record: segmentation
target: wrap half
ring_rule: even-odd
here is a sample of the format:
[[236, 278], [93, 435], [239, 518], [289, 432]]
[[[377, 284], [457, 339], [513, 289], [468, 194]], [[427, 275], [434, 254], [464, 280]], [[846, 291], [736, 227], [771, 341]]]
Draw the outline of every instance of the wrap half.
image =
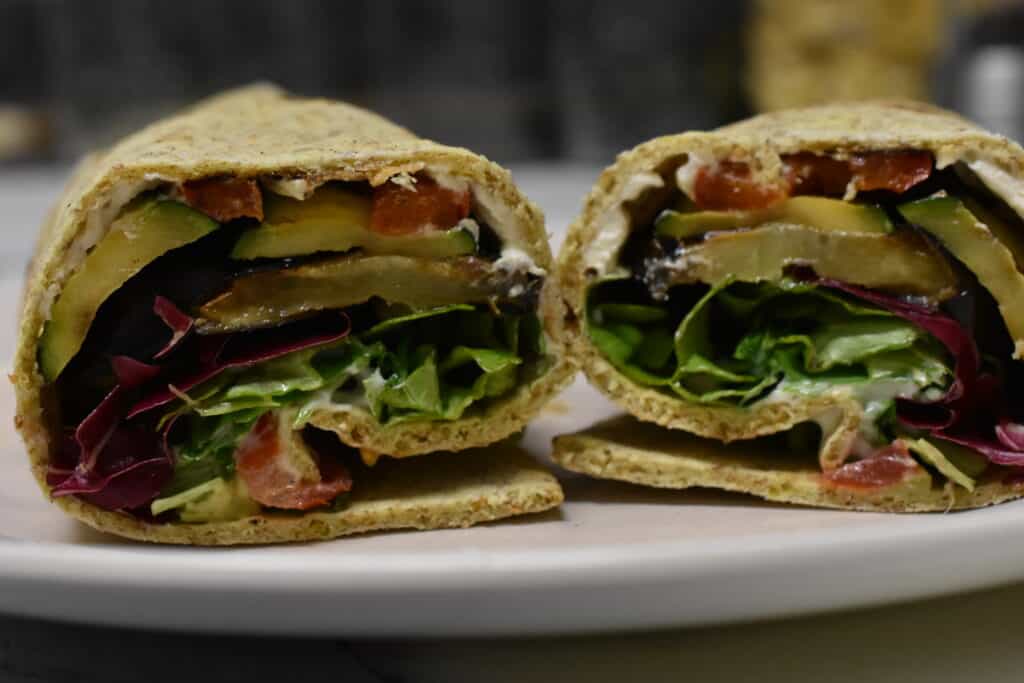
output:
[[[558, 265], [572, 358], [579, 361], [592, 383], [640, 420], [708, 439], [667, 431], [652, 439], [623, 424], [556, 440], [555, 459], [564, 466], [591, 474], [662, 486], [712, 486], [748, 492], [781, 501], [857, 509], [933, 510], [984, 505], [1020, 495], [1024, 457], [1024, 403], [1020, 400], [1024, 351], [1024, 150], [943, 110], [910, 103], [868, 103], [776, 112], [712, 131], [657, 138], [625, 153], [600, 177], [565, 242]], [[754, 440], [724, 448], [721, 443], [781, 434], [792, 457], [780, 461], [778, 440], [770, 448]], [[720, 466], [717, 453], [742, 456], [764, 476]], [[685, 458], [706, 468], [669, 467]]]
[[487, 446], [516, 433], [570, 377], [558, 343], [561, 337], [543, 216], [515, 187], [509, 172], [476, 154], [426, 141], [372, 113], [341, 103], [294, 98], [270, 86], [253, 86], [224, 94], [141, 131], [80, 165], [43, 229], [27, 281], [14, 373], [19, 427], [40, 485], [65, 511], [97, 528], [151, 541], [223, 544], [323, 538], [382, 528], [458, 526], [556, 506], [562, 495], [556, 480], [510, 450], [375, 464], [376, 460]]

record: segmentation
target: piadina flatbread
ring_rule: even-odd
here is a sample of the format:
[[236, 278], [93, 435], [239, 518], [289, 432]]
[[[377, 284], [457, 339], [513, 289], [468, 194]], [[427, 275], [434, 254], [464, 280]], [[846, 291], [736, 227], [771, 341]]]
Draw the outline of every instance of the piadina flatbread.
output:
[[693, 132], [654, 139], [622, 154], [601, 176], [567, 237], [558, 265], [570, 352], [596, 387], [620, 404], [632, 419], [555, 440], [555, 460], [568, 468], [597, 476], [668, 487], [709, 486], [752, 493], [772, 500], [852, 509], [915, 511], [981, 506], [1020, 496], [1024, 450], [1021, 360], [1024, 356], [1024, 152], [1019, 145], [943, 110], [903, 101], [782, 110], [708, 132]]
[[43, 227], [27, 278], [14, 370], [19, 428], [35, 475], [45, 493], [69, 514], [99, 529], [148, 541], [208, 544], [258, 543], [324, 538], [377, 529], [459, 526], [552, 508], [563, 498], [557, 481], [509, 445], [487, 448], [515, 434], [568, 379], [572, 370], [562, 357], [559, 307], [542, 215], [518, 190], [508, 172], [473, 152], [424, 140], [372, 113], [338, 102], [296, 98], [271, 86], [254, 86], [226, 93], [157, 123], [81, 163]]

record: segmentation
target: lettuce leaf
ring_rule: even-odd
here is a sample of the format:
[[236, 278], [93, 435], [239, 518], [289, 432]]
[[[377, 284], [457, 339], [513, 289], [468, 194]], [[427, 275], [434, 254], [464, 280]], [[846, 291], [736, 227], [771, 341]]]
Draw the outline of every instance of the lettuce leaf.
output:
[[422, 346], [417, 349], [409, 360], [411, 364], [395, 365], [396, 369], [401, 368], [385, 379], [379, 369], [363, 383], [372, 413], [379, 419], [386, 419], [391, 412], [399, 415], [406, 412], [419, 413], [425, 416], [434, 416], [440, 414], [441, 404], [441, 392], [436, 361], [436, 349], [430, 346]]
[[375, 325], [359, 336], [363, 339], [367, 340], [376, 338], [394, 329], [414, 321], [429, 318], [435, 318], [456, 311], [475, 311], [474, 306], [467, 304], [452, 304], [418, 311], [404, 315], [392, 317]]
[[247, 368], [230, 370], [185, 393], [163, 420], [183, 419], [189, 428], [175, 431], [186, 435], [185, 441], [175, 444], [177, 460], [173, 479], [160, 495], [173, 496], [217, 478], [229, 480], [233, 473], [233, 454], [238, 444], [263, 412], [288, 406], [295, 411], [294, 427], [301, 430], [316, 409], [332, 402], [347, 404], [363, 401], [382, 425], [415, 420], [456, 420], [481, 400], [498, 397], [512, 391], [522, 378], [520, 372], [527, 360], [538, 360], [544, 353], [542, 329], [536, 315], [497, 315], [486, 307], [450, 305], [390, 318], [327, 346], [297, 351]]
[[[381, 421], [396, 422], [423, 419], [457, 420], [472, 403], [484, 398], [500, 396], [514, 388], [518, 378], [517, 370], [524, 360], [512, 352], [492, 349], [457, 346], [440, 363], [436, 362], [435, 348], [424, 346], [413, 355], [413, 368], [405, 374], [396, 372], [386, 379], [378, 370], [363, 382], [372, 413]], [[461, 377], [469, 376], [468, 383]]]
[[724, 282], [704, 289], [696, 300], [689, 294], [690, 305], [679, 305], [677, 298], [687, 299], [675, 290], [667, 303], [652, 303], [644, 291], [620, 280], [596, 284], [588, 294], [587, 331], [596, 347], [620, 372], [637, 383], [674, 393], [690, 401], [714, 404], [748, 405], [776, 388], [801, 392], [819, 391], [835, 385], [864, 383], [881, 378], [910, 382], [921, 389], [946, 386], [952, 377], [946, 353], [925, 330], [886, 310], [811, 283], [785, 281], [777, 284]]
[[218, 478], [229, 479], [234, 475], [234, 462], [233, 455], [238, 443], [250, 430], [264, 410], [241, 410], [237, 412], [214, 417], [205, 418], [195, 415], [187, 415], [182, 419], [187, 420], [186, 439], [175, 447], [175, 464], [172, 479], [161, 491], [162, 498], [189, 490], [209, 480]]

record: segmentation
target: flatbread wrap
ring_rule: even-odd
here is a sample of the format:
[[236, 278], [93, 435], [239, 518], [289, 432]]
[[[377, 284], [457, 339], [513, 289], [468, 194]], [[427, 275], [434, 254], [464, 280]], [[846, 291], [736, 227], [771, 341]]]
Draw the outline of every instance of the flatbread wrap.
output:
[[[982, 506], [1020, 495], [1024, 457], [1024, 404], [1020, 401], [1024, 352], [1024, 151], [1015, 143], [982, 130], [956, 115], [924, 105], [887, 101], [769, 113], [710, 132], [694, 132], [655, 139], [625, 153], [601, 176], [569, 233], [558, 263], [571, 352], [592, 382], [636, 419], [556, 439], [555, 460], [589, 474], [669, 487], [708, 486], [740, 490], [781, 501], [854, 509], [910, 511]], [[769, 478], [717, 462], [738, 456]], [[780, 437], [800, 467], [776, 457]], [[657, 424], [662, 434], [655, 439], [634, 420]], [[768, 446], [755, 439], [776, 436]]]
[[17, 423], [40, 485], [66, 512], [99, 529], [150, 541], [207, 544], [255, 543], [324, 538], [377, 528], [459, 526], [554, 507], [563, 497], [557, 482], [509, 444], [480, 450], [514, 435], [569, 378], [571, 370], [563, 360], [544, 219], [501, 167], [467, 150], [426, 141], [370, 112], [334, 101], [297, 99], [271, 86], [253, 86], [221, 95], [147, 128], [81, 164], [43, 228], [28, 274], [12, 381], [17, 392]]

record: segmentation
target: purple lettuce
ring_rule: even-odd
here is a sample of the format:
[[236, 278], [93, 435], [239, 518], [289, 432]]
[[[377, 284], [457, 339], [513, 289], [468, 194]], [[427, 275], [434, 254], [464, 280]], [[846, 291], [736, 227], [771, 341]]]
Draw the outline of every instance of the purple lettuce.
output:
[[296, 351], [337, 341], [348, 334], [351, 324], [344, 314], [327, 314], [275, 329], [200, 337], [194, 344], [183, 344], [194, 326], [193, 319], [159, 295], [154, 302], [154, 312], [172, 330], [169, 342], [154, 356], [153, 361], [174, 360], [174, 367], [186, 367], [187, 371], [164, 376], [169, 370], [162, 365], [142, 362], [126, 356], [114, 356], [110, 361], [118, 383], [75, 428], [66, 432], [59, 450], [48, 467], [47, 480], [54, 497], [75, 495], [101, 508], [112, 510], [134, 510], [155, 499], [173, 475], [174, 459], [166, 439], [175, 420], [170, 420], [159, 434], [154, 422], [141, 414], [173, 401], [177, 396], [171, 389], [186, 391], [229, 368], [248, 366]]
[[167, 404], [179, 397], [181, 392], [186, 392], [228, 369], [248, 366], [282, 356], [289, 353], [334, 342], [346, 336], [350, 328], [348, 317], [343, 314], [329, 314], [283, 327], [229, 334], [205, 336], [200, 339], [196, 363], [184, 373], [161, 380], [160, 385], [148, 393], [130, 408], [126, 417], [133, 418], [150, 410]]
[[883, 294], [833, 280], [819, 279], [817, 284], [842, 291], [883, 308], [929, 332], [945, 346], [955, 360], [954, 380], [943, 396], [932, 402], [898, 399], [896, 405], [897, 417], [907, 427], [929, 432], [932, 437], [967, 447], [979, 453], [995, 464], [1014, 467], [1024, 467], [1024, 426], [1009, 419], [1009, 407], [1001, 378], [991, 373], [982, 373], [978, 349], [969, 331], [957, 321], [936, 309], [911, 303]]
[[153, 312], [172, 330], [172, 335], [164, 347], [154, 355], [154, 360], [160, 359], [171, 353], [185, 338], [194, 327], [194, 319], [180, 310], [169, 300], [161, 296], [156, 296], [154, 303]]

